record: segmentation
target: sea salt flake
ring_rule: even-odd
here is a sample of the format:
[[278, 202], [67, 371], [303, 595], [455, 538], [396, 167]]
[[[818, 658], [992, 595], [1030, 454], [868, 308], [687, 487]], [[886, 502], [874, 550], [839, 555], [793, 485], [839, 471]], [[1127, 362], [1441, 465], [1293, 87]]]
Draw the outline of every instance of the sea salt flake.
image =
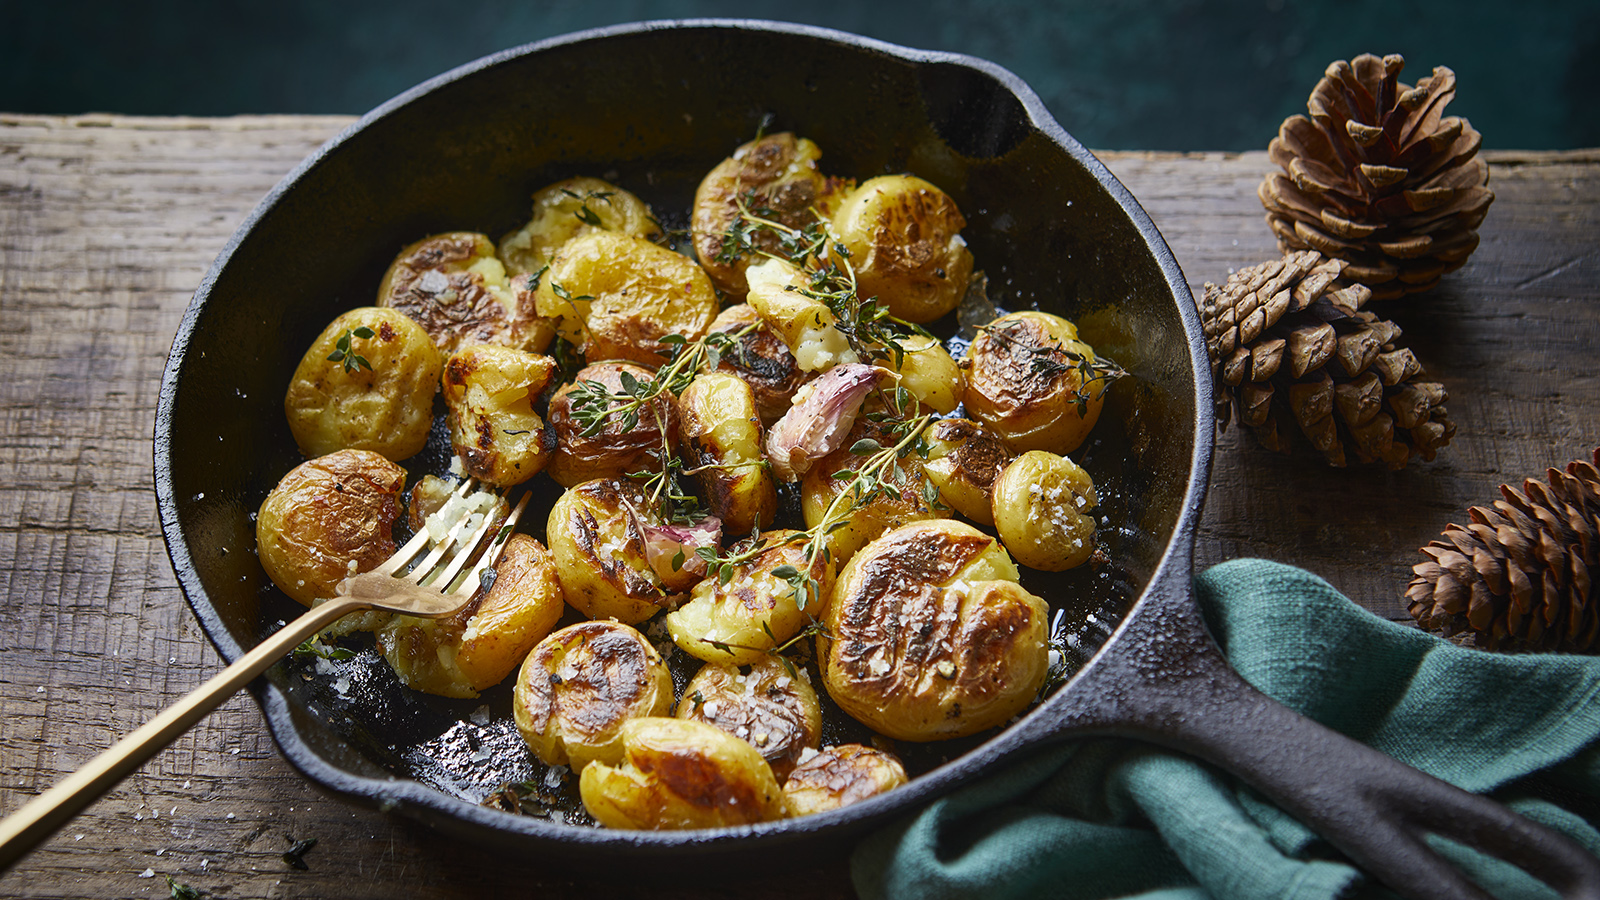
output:
[[156, 874], [152, 868], [147, 867], [144, 871], [139, 873], [136, 877], [143, 879], [154, 878]]

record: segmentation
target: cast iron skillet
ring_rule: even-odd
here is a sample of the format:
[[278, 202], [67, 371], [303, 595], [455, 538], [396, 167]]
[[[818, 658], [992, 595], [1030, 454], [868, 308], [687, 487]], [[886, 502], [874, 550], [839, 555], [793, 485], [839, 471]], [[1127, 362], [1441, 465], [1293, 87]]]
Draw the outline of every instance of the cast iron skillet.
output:
[[426, 234], [465, 228], [499, 236], [524, 220], [531, 191], [569, 174], [600, 174], [640, 194], [658, 210], [686, 210], [697, 180], [771, 116], [771, 130], [796, 130], [824, 148], [823, 170], [858, 177], [909, 170], [944, 187], [970, 219], [966, 233], [996, 300], [1009, 307], [1041, 306], [1077, 318], [1091, 343], [1134, 373], [1115, 388], [1084, 460], [1106, 497], [1110, 524], [1101, 531], [1115, 565], [1032, 585], [1080, 623], [1078, 673], [1047, 702], [1010, 727], [886, 796], [829, 814], [716, 832], [636, 833], [577, 827], [489, 810], [397, 773], [384, 741], [415, 741], [418, 720], [467, 716], [469, 707], [441, 708], [396, 687], [376, 687], [351, 710], [332, 711], [281, 670], [252, 686], [282, 753], [307, 777], [334, 794], [411, 816], [474, 841], [567, 858], [715, 857], [723, 861], [777, 860], [797, 844], [847, 838], [899, 816], [1031, 749], [1069, 737], [1103, 734], [1140, 738], [1196, 755], [1244, 777], [1399, 892], [1414, 897], [1485, 897], [1422, 842], [1424, 831], [1499, 853], [1574, 897], [1600, 897], [1597, 863], [1575, 845], [1485, 800], [1445, 785], [1296, 715], [1254, 691], [1227, 667], [1190, 597], [1191, 555], [1212, 451], [1209, 369], [1194, 302], [1171, 252], [1128, 190], [1053, 120], [1027, 85], [993, 64], [953, 54], [920, 52], [821, 29], [748, 21], [680, 21], [595, 30], [506, 51], [445, 74], [376, 109], [319, 150], [271, 192], [237, 232], [204, 279], [179, 328], [163, 380], [155, 429], [155, 473], [163, 529], [180, 584], [211, 640], [230, 662], [295, 607], [271, 586], [254, 558], [253, 513], [274, 482], [300, 460], [281, 412], [283, 389], [304, 348], [339, 311], [371, 302], [380, 273], [401, 246]]

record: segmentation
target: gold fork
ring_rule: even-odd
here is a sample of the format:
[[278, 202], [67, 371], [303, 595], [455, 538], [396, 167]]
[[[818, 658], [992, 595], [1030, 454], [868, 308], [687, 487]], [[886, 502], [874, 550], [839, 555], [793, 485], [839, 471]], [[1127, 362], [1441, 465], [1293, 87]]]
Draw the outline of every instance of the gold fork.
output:
[[[479, 588], [483, 571], [495, 563], [530, 497], [525, 491], [519, 503], [500, 521], [508, 503], [495, 494], [495, 509], [473, 524], [473, 509], [461, 514], [438, 543], [402, 577], [399, 573], [429, 546], [430, 531], [426, 526], [378, 569], [346, 578], [335, 597], [308, 610], [165, 711], [0, 822], [0, 872], [5, 870], [82, 810], [277, 661], [329, 625], [348, 614], [368, 610], [382, 610], [426, 618], [445, 617], [459, 611]], [[468, 479], [451, 497], [462, 501], [478, 488], [476, 479]]]

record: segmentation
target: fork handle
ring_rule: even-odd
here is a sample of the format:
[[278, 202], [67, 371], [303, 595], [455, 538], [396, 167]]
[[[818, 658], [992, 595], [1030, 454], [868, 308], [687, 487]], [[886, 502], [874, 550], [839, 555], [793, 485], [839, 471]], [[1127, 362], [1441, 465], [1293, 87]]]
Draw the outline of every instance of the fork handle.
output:
[[8, 868], [95, 800], [301, 643], [344, 615], [373, 607], [371, 602], [340, 596], [308, 610], [173, 705], [44, 793], [40, 794], [0, 822], [0, 873]]

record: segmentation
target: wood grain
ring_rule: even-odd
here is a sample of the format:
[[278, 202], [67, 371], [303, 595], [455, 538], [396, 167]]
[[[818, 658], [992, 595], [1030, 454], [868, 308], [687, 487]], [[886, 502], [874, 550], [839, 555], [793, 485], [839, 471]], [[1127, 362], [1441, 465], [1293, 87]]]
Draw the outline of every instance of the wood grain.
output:
[[[216, 120], [0, 116], [0, 632], [0, 811], [11, 811], [221, 666], [177, 590], [160, 536], [152, 488], [150, 434], [160, 374], [181, 313], [213, 257], [263, 194], [313, 149], [351, 121], [341, 117], [249, 117]], [[1312, 569], [1379, 614], [1396, 618], [1416, 549], [1471, 506], [1494, 499], [1496, 486], [1588, 454], [1600, 439], [1600, 152], [1491, 154], [1495, 201], [1472, 261], [1429, 295], [1387, 307], [1432, 375], [1446, 385], [1460, 433], [1437, 461], [1396, 472], [1328, 469], [1308, 456], [1285, 458], [1263, 451], [1235, 428], [1221, 436], [1198, 554], [1202, 565], [1240, 556], [1264, 556]], [[594, 896], [596, 887], [572, 873], [546, 871], [446, 839], [416, 825], [324, 799], [277, 756], [253, 703], [235, 698], [0, 880], [0, 895], [36, 898], [166, 897], [166, 874], [222, 897]], [[1168, 239], [1194, 288], [1277, 254], [1253, 192], [1268, 164], [1264, 155], [1106, 153], [1102, 157], [1142, 201]], [[655, 886], [636, 891], [658, 897], [849, 896], [844, 857], [818, 859], [807, 877]], [[319, 839], [301, 873], [280, 858], [291, 837]]]

